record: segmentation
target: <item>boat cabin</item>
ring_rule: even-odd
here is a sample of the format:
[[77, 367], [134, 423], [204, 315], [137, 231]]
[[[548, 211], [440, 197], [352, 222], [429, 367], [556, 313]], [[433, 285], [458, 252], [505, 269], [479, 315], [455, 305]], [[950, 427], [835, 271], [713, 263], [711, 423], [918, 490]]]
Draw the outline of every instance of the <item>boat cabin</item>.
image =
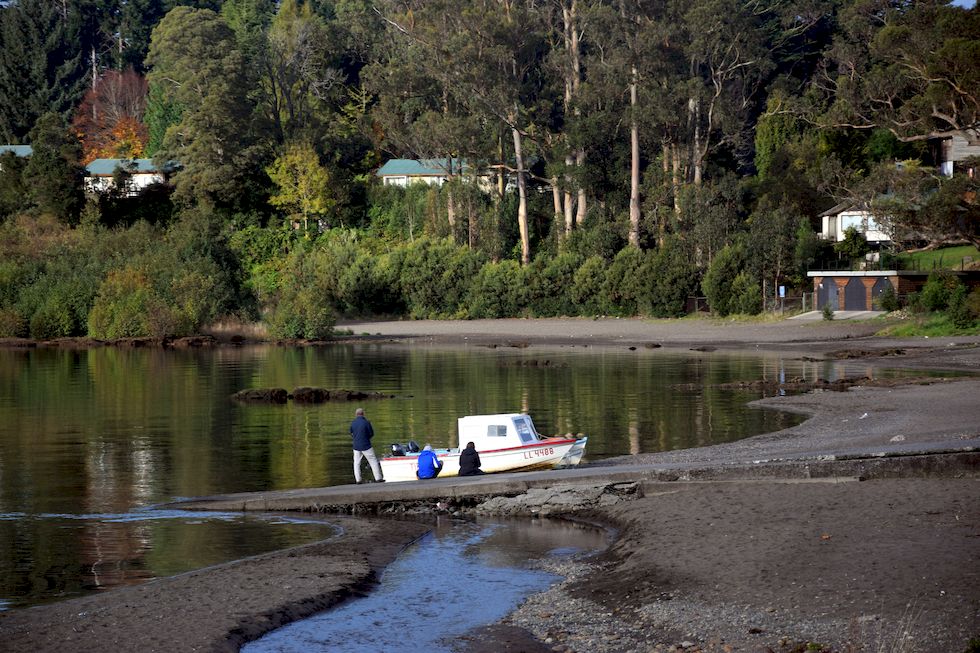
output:
[[528, 414], [510, 413], [506, 414], [465, 416], [458, 419], [459, 447], [463, 447], [470, 441], [474, 442], [477, 451], [487, 451], [519, 447], [538, 442], [541, 438], [534, 426], [531, 418]]

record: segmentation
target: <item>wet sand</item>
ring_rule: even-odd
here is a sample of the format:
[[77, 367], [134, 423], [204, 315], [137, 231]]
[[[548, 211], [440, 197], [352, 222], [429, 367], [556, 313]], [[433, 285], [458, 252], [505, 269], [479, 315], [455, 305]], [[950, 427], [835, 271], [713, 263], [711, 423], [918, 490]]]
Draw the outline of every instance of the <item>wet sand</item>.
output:
[[[934, 470], [925, 478], [890, 478], [840, 484], [732, 483], [679, 483], [627, 504], [590, 513], [587, 518], [619, 528], [618, 541], [598, 560], [581, 562], [580, 576], [550, 591], [544, 608], [532, 598], [524, 621], [519, 615], [457, 641], [458, 651], [757, 651], [789, 651], [820, 636], [828, 650], [966, 651], [968, 637], [980, 637], [980, 521], [976, 467], [963, 478], [950, 478]], [[368, 590], [381, 568], [429, 527], [423, 522], [331, 518], [345, 533], [331, 540], [59, 603], [0, 614], [0, 649], [43, 651], [232, 651], [264, 632]], [[880, 324], [845, 322], [743, 324], [693, 320], [505, 320], [501, 321], [360, 323], [351, 330], [378, 340], [417, 346], [439, 342], [480, 346], [713, 347], [736, 350], [772, 349], [819, 357], [847, 351], [873, 366], [980, 372], [980, 338], [898, 339], [873, 337]], [[852, 447], [863, 438], [926, 450], [945, 450], [980, 438], [980, 379], [946, 383], [819, 393], [765, 400], [764, 405], [803, 411], [815, 417], [792, 429], [718, 447], [628, 458], [624, 461], [656, 465], [672, 460], [721, 464], [782, 452], [796, 455]], [[914, 604], [913, 640], [899, 648], [874, 648], [872, 629], [896, 635], [909, 601]]]

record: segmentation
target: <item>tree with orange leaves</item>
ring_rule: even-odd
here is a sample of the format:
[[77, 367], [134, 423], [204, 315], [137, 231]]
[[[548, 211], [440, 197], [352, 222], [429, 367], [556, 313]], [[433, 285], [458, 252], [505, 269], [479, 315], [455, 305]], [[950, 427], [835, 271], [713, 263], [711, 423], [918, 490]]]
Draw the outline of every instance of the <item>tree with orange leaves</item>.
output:
[[139, 158], [144, 154], [148, 138], [147, 128], [143, 123], [147, 94], [147, 81], [131, 69], [121, 72], [107, 71], [86, 94], [75, 115], [73, 126], [82, 143], [84, 165], [98, 158]]

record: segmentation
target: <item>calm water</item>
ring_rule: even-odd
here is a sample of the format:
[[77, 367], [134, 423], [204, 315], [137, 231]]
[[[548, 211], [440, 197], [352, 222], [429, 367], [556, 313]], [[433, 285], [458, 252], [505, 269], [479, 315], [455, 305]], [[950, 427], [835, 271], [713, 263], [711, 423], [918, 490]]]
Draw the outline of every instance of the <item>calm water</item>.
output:
[[744, 407], [759, 392], [720, 390], [712, 385], [729, 381], [784, 377], [833, 378], [867, 372], [851, 363], [794, 361], [768, 358], [639, 350], [438, 348], [370, 345], [345, 345], [320, 348], [253, 347], [187, 351], [105, 348], [82, 351], [0, 349], [0, 606], [17, 607], [177, 572], [259, 552], [254, 547], [277, 548], [324, 537], [324, 526], [244, 517], [165, 518], [140, 509], [177, 498], [218, 493], [347, 484], [352, 481], [348, 427], [355, 405], [340, 403], [313, 405], [237, 405], [228, 397], [244, 388], [312, 386], [391, 393], [398, 397], [363, 404], [376, 430], [375, 447], [380, 453], [390, 442], [411, 440], [455, 447], [456, 417], [468, 414], [528, 411], [543, 434], [584, 433], [590, 436], [586, 459], [707, 445], [787, 427], [801, 418]]
[[443, 520], [437, 528], [407, 549], [385, 571], [378, 587], [365, 597], [354, 599], [330, 610], [283, 627], [242, 648], [243, 653], [361, 653], [365, 651], [449, 653], [461, 635], [474, 628], [498, 621], [532, 593], [542, 591], [559, 578], [534, 568], [534, 562], [545, 556], [562, 556], [602, 549], [606, 543], [604, 534], [599, 530], [563, 522], [544, 519], [524, 522], [487, 522], [477, 523]]

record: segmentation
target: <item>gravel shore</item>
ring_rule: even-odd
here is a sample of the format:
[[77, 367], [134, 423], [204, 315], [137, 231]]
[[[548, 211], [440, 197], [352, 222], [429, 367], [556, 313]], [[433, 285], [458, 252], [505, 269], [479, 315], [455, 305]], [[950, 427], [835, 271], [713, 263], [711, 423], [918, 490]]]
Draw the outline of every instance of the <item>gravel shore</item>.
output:
[[[594, 559], [550, 561], [550, 566], [567, 580], [533, 597], [500, 624], [473, 632], [455, 650], [475, 653], [510, 651], [570, 653], [772, 651], [965, 652], [980, 633], [980, 486], [976, 468], [964, 478], [913, 478], [922, 472], [909, 470], [907, 478], [811, 483], [772, 481], [678, 484], [652, 496], [577, 516], [616, 527], [619, 534], [608, 552]], [[742, 323], [705, 320], [573, 319], [448, 322], [389, 322], [347, 325], [354, 333], [416, 344], [466, 344], [472, 346], [649, 346], [795, 352], [808, 356], [861, 358], [872, 367], [980, 373], [980, 339], [975, 337], [931, 338], [884, 338], [873, 335], [884, 326], [881, 320]], [[804, 413], [811, 418], [795, 428], [713, 447], [603, 460], [602, 465], [744, 465], [766, 460], [817, 460], [874, 455], [907, 456], [912, 468], [915, 452], [975, 450], [980, 442], [980, 380], [933, 379], [913, 386], [853, 387], [846, 392], [817, 392], [764, 399], [752, 405]]]
[[[677, 651], [965, 652], [980, 628], [980, 520], [976, 448], [980, 438], [980, 377], [951, 381], [933, 378], [924, 385], [864, 387], [763, 400], [758, 407], [802, 411], [812, 418], [791, 429], [715, 447], [615, 459], [602, 464], [729, 468], [734, 481], [649, 483], [637, 499], [573, 513], [573, 517], [614, 528], [617, 536], [607, 551], [589, 558], [548, 562], [566, 580], [527, 601], [503, 622], [472, 632], [454, 644], [457, 651], [475, 653], [506, 651], [581, 653]], [[343, 525], [343, 534], [332, 540], [52, 605], [0, 613], [0, 648], [7, 650], [64, 651], [232, 651], [262, 633], [368, 590], [382, 567], [429, 527], [424, 522], [329, 518]], [[859, 356], [873, 368], [936, 369], [980, 373], [980, 338], [900, 339], [875, 337], [880, 321], [729, 323], [711, 320], [504, 320], [464, 322], [389, 322], [348, 324], [356, 336], [417, 347], [430, 343], [472, 346], [644, 346], [795, 351], [811, 356]], [[764, 461], [813, 461], [825, 466], [863, 457], [909, 460], [909, 472], [859, 481], [850, 473], [810, 482], [738, 477], [738, 472]], [[955, 473], [915, 465], [916, 453], [960, 451]]]
[[[553, 652], [699, 651], [966, 651], [969, 639], [978, 635], [978, 519], [976, 479], [897, 479], [860, 482], [687, 484], [592, 515], [620, 527], [620, 535], [608, 552], [592, 560], [552, 562], [552, 570], [567, 580], [530, 599], [505, 622], [526, 630]], [[462, 650], [495, 650], [492, 646]]]

